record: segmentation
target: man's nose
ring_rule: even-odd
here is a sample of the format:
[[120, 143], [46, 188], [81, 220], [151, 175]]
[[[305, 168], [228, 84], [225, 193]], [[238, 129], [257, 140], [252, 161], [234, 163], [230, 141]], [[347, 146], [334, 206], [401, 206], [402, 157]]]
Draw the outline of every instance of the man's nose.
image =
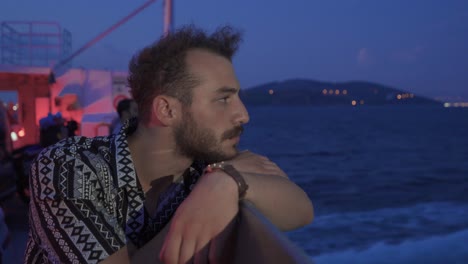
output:
[[236, 113], [235, 122], [236, 125], [241, 125], [246, 124], [249, 122], [250, 118], [247, 110], [245, 106], [241, 100], [239, 100], [239, 102]]

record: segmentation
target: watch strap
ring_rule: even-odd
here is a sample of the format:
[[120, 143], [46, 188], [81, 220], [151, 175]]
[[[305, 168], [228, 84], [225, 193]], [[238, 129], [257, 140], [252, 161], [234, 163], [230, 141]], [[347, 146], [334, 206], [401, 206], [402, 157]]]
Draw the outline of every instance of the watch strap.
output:
[[239, 198], [240, 200], [244, 198], [249, 187], [244, 178], [235, 167], [230, 164], [224, 163], [225, 162], [221, 162], [219, 163], [215, 163], [208, 165], [207, 169], [210, 171], [217, 169], [218, 169], [222, 170], [234, 180], [238, 186]]

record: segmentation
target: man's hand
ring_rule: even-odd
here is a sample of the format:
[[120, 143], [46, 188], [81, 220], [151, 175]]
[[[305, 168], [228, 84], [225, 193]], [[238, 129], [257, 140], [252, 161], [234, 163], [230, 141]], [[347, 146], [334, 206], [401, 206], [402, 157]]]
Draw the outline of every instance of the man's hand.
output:
[[267, 157], [256, 154], [249, 151], [241, 151], [237, 156], [230, 160], [225, 162], [232, 165], [242, 174], [250, 173], [254, 174], [258, 174], [274, 176], [279, 176], [283, 177], [288, 178], [285, 172], [278, 167], [274, 162], [270, 161]]
[[170, 228], [159, 256], [163, 263], [185, 263], [192, 261], [195, 263], [226, 263], [222, 261], [223, 255], [227, 252], [223, 248], [232, 237], [235, 224], [235, 218], [238, 212], [238, 192], [236, 183], [229, 177], [219, 170], [202, 176], [190, 194], [177, 210], [172, 220]]

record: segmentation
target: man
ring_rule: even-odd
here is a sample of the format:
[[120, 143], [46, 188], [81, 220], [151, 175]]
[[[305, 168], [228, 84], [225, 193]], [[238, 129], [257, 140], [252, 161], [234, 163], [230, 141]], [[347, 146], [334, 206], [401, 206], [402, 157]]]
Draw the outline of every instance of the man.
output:
[[137, 105], [135, 101], [132, 99], [127, 99], [129, 98], [121, 100], [118, 104], [117, 107], [118, 118], [112, 122], [111, 129], [111, 133], [115, 134], [119, 133], [121, 129], [123, 124], [128, 120], [132, 118], [137, 117], [138, 111]]
[[[106, 263], [151, 263], [160, 260], [165, 263], [205, 263], [216, 260], [223, 252], [222, 247], [228, 236], [238, 210], [239, 199], [245, 199], [251, 202], [273, 223], [282, 230], [290, 230], [310, 223], [313, 217], [313, 206], [306, 194], [288, 178], [278, 166], [266, 158], [247, 151], [239, 152], [237, 146], [244, 126], [250, 119], [239, 97], [240, 88], [231, 61], [240, 40], [240, 34], [227, 26], [210, 35], [190, 25], [172, 33], [144, 49], [131, 62], [129, 79], [132, 95], [137, 103], [139, 120], [132, 119], [125, 124], [121, 133], [107, 137], [87, 138], [77, 137], [63, 141], [41, 153], [31, 168], [32, 200], [30, 204], [31, 230], [26, 253], [26, 263], [88, 263], [102, 261]], [[156, 250], [160, 240], [157, 235], [168, 223], [169, 228], [161, 250]]]
[[67, 137], [69, 135], [67, 127], [65, 125], [65, 120], [60, 112], [53, 114], [49, 112], [47, 116], [42, 118], [39, 120], [40, 128], [40, 146], [45, 147], [52, 145], [56, 143], [62, 139]]

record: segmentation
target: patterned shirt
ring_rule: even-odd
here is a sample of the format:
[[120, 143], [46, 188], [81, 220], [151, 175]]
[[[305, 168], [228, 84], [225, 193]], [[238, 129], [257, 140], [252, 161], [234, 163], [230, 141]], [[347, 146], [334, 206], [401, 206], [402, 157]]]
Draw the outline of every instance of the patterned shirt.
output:
[[157, 234], [170, 219], [177, 208], [188, 195], [201, 174], [204, 166], [201, 162], [195, 162], [186, 171], [181, 181], [172, 184], [160, 195], [155, 213], [150, 216], [144, 205], [145, 195], [137, 178], [126, 137], [135, 131], [137, 123], [135, 119], [125, 124], [119, 134], [94, 138], [78, 137], [68, 138], [42, 151], [32, 164], [30, 171], [31, 175], [30, 230], [25, 256], [25, 263], [96, 263], [103, 260], [124, 246], [130, 241], [139, 248]]

